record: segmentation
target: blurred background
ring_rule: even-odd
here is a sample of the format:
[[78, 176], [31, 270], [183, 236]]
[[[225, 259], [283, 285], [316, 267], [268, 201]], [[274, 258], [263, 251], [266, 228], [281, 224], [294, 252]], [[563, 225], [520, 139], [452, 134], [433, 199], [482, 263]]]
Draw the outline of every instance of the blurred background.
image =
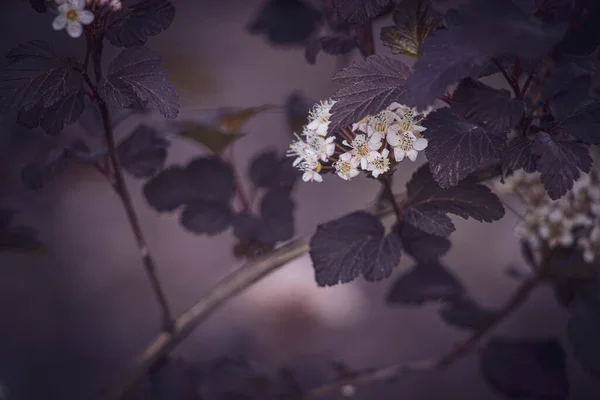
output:
[[[160, 331], [160, 317], [119, 199], [93, 168], [71, 167], [46, 189], [36, 192], [25, 189], [19, 179], [21, 167], [52, 141], [40, 132], [13, 127], [14, 116], [6, 115], [1, 122], [0, 175], [2, 188], [1, 201], [18, 209], [17, 221], [37, 229], [49, 255], [0, 254], [0, 379], [7, 399], [92, 400], [114, 386], [133, 357]], [[173, 354], [175, 368], [184, 369], [174, 380], [199, 390], [204, 365], [218, 359], [250, 360], [265, 369], [294, 368], [302, 382], [311, 386], [331, 377], [330, 361], [342, 361], [354, 369], [437, 357], [468, 333], [446, 326], [437, 315], [437, 305], [411, 308], [386, 306], [383, 298], [394, 277], [375, 284], [358, 280], [350, 284], [328, 288], [317, 288], [309, 258], [305, 256], [280, 269], [223, 307], [194, 332]], [[167, 32], [150, 39], [148, 45], [165, 57], [165, 64], [178, 88], [182, 106], [181, 117], [209, 116], [220, 106], [246, 107], [283, 103], [297, 89], [315, 101], [329, 97], [337, 89], [330, 79], [339, 69], [360, 58], [358, 51], [338, 58], [320, 53], [314, 66], [304, 60], [304, 48], [272, 47], [262, 35], [251, 35], [247, 29], [264, 2], [257, 0], [173, 0], [178, 9], [175, 22]], [[181, 313], [205, 295], [213, 285], [242, 264], [232, 256], [233, 236], [230, 230], [213, 238], [184, 232], [176, 215], [159, 215], [148, 206], [141, 192], [142, 182], [128, 179], [146, 238], [159, 267], [159, 274], [175, 314]], [[502, 303], [519, 284], [504, 271], [511, 264], [525, 269], [513, 230], [517, 217], [508, 210], [505, 219], [491, 225], [456, 219], [457, 232], [452, 235], [453, 248], [443, 260], [482, 305], [493, 307]], [[356, 399], [501, 399], [482, 381], [475, 356], [468, 356], [444, 372], [410, 377], [402, 381], [358, 390]], [[311, 235], [316, 225], [362, 207], [375, 199], [378, 189], [376, 182], [361, 178], [348, 182], [327, 174], [323, 184], [299, 184], [295, 190], [297, 235]], [[28, 40], [43, 38], [62, 51], [81, 56], [83, 42], [51, 29], [52, 16], [35, 14], [26, 1], [3, 0], [0, 5], [0, 53]], [[517, 338], [564, 338], [567, 314], [557, 305], [551, 292], [542, 289], [521, 309], [496, 329], [495, 333]], [[262, 113], [243, 127], [246, 135], [235, 144], [234, 162], [244, 180], [247, 161], [260, 150], [273, 149], [284, 152], [292, 136], [282, 108]], [[568, 365], [571, 382], [571, 400], [597, 399], [600, 388], [569, 356]], [[190, 142], [174, 138], [167, 164], [183, 164], [206, 151]], [[399, 192], [422, 159], [415, 164], [404, 162], [394, 179]], [[127, 134], [138, 121], [134, 118], [119, 126], [118, 135]], [[64, 137], [80, 134], [84, 127], [76, 124], [64, 131]], [[406, 256], [395, 273], [399, 275], [412, 265]], [[389, 50], [376, 39], [376, 52], [389, 56]], [[389, 21], [379, 21], [375, 31], [378, 37], [379, 26], [389, 25]]]

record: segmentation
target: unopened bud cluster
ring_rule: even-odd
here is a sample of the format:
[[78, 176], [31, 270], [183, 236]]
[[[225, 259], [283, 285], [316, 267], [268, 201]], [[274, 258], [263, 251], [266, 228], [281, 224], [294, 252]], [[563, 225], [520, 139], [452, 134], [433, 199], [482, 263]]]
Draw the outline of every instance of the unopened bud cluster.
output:
[[527, 212], [514, 230], [517, 235], [528, 242], [534, 250], [539, 250], [542, 246], [555, 247], [577, 247], [586, 262], [593, 262], [600, 254], [600, 180], [597, 171], [592, 170], [589, 174], [583, 174], [574, 184], [572, 190], [558, 200], [551, 200], [548, 196], [538, 173], [529, 174], [520, 170], [506, 178], [505, 184], [498, 187], [503, 191], [507, 190], [516, 193], [527, 207]]
[[304, 172], [302, 180], [322, 182], [321, 170], [331, 169], [344, 180], [349, 180], [357, 176], [362, 171], [369, 174], [375, 178], [389, 171], [393, 164], [400, 162], [406, 158], [415, 161], [419, 152], [424, 150], [429, 142], [421, 135], [425, 128], [419, 124], [428, 113], [419, 113], [414, 109], [394, 102], [378, 114], [368, 116], [353, 124], [350, 129], [343, 129], [333, 134], [328, 134], [332, 108], [336, 101], [328, 100], [315, 105], [308, 115], [308, 123], [303, 129], [301, 136], [296, 134], [297, 140], [291, 143], [288, 153], [288, 157], [295, 157], [294, 165]]
[[76, 38], [80, 37], [83, 32], [83, 26], [91, 24], [98, 16], [104, 16], [102, 11], [115, 12], [121, 10], [122, 6], [121, 0], [51, 0], [56, 5], [58, 14], [53, 21], [52, 25], [54, 30], [61, 30], [66, 28], [67, 32], [71, 37]]

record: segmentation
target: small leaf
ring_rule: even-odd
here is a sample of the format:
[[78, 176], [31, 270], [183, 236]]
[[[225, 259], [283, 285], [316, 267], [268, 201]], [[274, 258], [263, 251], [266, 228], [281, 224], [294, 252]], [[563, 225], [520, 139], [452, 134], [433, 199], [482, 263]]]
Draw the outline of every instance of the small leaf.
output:
[[230, 133], [204, 125], [200, 125], [190, 121], [182, 121], [175, 124], [180, 128], [179, 136], [190, 139], [199, 143], [214, 154], [218, 155], [243, 136], [243, 134], [234, 134]]
[[108, 13], [109, 18], [108, 23], [110, 28], [106, 34], [107, 39], [115, 46], [128, 48], [141, 46], [145, 44], [149, 36], [154, 36], [166, 30], [172, 23], [174, 19], [176, 11], [174, 6], [169, 0], [144, 0], [133, 5], [116, 13]]
[[52, 181], [60, 174], [65, 171], [68, 165], [68, 154], [65, 148], [61, 146], [58, 146], [42, 152], [36, 160], [26, 165], [23, 169], [21, 175], [25, 187], [31, 190], [38, 190], [43, 188]]
[[482, 167], [485, 162], [498, 159], [506, 141], [506, 134], [488, 132], [479, 126], [460, 118], [450, 108], [441, 108], [430, 114], [423, 122], [423, 126], [428, 129], [422, 133], [429, 142], [425, 152], [430, 164], [431, 171], [435, 180], [441, 187], [446, 188], [454, 186], [471, 173]]
[[268, 151], [258, 155], [251, 161], [249, 169], [249, 176], [254, 186], [261, 188], [267, 188], [274, 182], [278, 174], [278, 168], [281, 160], [275, 151]]
[[387, 7], [391, 0], [333, 0], [334, 6], [339, 16], [345, 21], [350, 24], [357, 25], [361, 25], [376, 17]]
[[242, 212], [235, 215], [232, 224], [233, 224], [234, 232], [235, 237], [244, 242], [251, 242], [256, 240], [261, 228], [261, 222], [259, 218], [251, 214], [246, 212]]
[[262, 244], [269, 244], [292, 239], [294, 234], [294, 219], [293, 212], [295, 205], [288, 191], [275, 188], [267, 191], [262, 200], [260, 208], [261, 212], [260, 228], [255, 239]]
[[487, 131], [499, 133], [508, 131], [519, 123], [525, 112], [524, 103], [518, 99], [512, 98], [509, 91], [502, 89], [496, 89], [471, 78], [467, 78], [462, 80], [452, 95], [452, 109], [467, 120], [479, 125]]
[[166, 160], [169, 142], [160, 136], [156, 130], [146, 125], [140, 125], [135, 129], [133, 133], [118, 146], [118, 153], [120, 162], [124, 169], [136, 178], [146, 178], [154, 175], [163, 168]]
[[435, 262], [423, 263], [418, 264], [409, 271], [401, 276], [393, 283], [385, 297], [387, 303], [409, 305], [421, 305], [427, 302], [430, 302], [443, 300], [448, 301], [465, 296], [465, 289], [461, 283], [442, 265], [434, 261]]
[[566, 132], [574, 138], [579, 140], [587, 144], [592, 144], [596, 145], [600, 144], [600, 102], [593, 102], [575, 112], [562, 121], [557, 125], [557, 129], [561, 130]]
[[194, 190], [190, 186], [186, 178], [185, 169], [178, 166], [172, 166], [162, 171], [153, 178], [147, 181], [143, 188], [144, 195], [149, 204], [158, 212], [167, 212], [172, 211], [188, 202], [194, 200]]
[[480, 366], [483, 377], [490, 386], [500, 393], [508, 397], [518, 399], [558, 399], [566, 400], [569, 390], [569, 384], [565, 364], [565, 354], [560, 343], [555, 340], [519, 341], [500, 339], [493, 339], [485, 345], [481, 353]]
[[17, 122], [26, 127], [32, 129], [39, 126], [48, 134], [54, 136], [58, 135], [64, 129], [65, 125], [69, 125], [78, 121], [85, 108], [85, 102], [84, 91], [80, 90], [62, 98], [55, 104], [49, 107], [45, 108], [42, 102], [38, 102], [34, 107], [27, 111], [23, 110], [18, 113]]
[[385, 235], [384, 227], [378, 219], [369, 213], [359, 211], [347, 215], [341, 218], [319, 225], [310, 242], [310, 254], [315, 271], [315, 278], [319, 286], [332, 286], [337, 284], [350, 282], [362, 274], [369, 281], [376, 281], [389, 277], [393, 270], [399, 264], [401, 252], [401, 242], [399, 237], [395, 232]]
[[451, 246], [451, 242], [446, 238], [426, 233], [420, 229], [410, 224], [403, 223], [397, 228], [401, 239], [404, 251], [412, 257], [418, 262], [425, 262], [437, 260], [448, 252]]
[[323, 17], [319, 11], [306, 2], [301, 0], [266, 0], [256, 16], [252, 21], [248, 27], [249, 32], [253, 34], [264, 34], [271, 43], [275, 45], [289, 45], [302, 44], [313, 35], [321, 25], [323, 21]]
[[358, 46], [358, 41], [356, 36], [347, 36], [324, 36], [313, 39], [307, 43], [305, 51], [305, 57], [308, 63], [312, 65], [316, 64], [316, 58], [319, 52], [322, 51], [327, 54], [334, 55], [340, 55], [348, 53], [353, 50]]
[[522, 169], [526, 172], [531, 173], [535, 172], [537, 168], [537, 160], [539, 157], [532, 152], [534, 142], [523, 136], [517, 136], [510, 141], [507, 147], [501, 156], [502, 171], [507, 172], [514, 171]]
[[453, 299], [443, 304], [439, 311], [441, 318], [448, 324], [466, 330], [480, 330], [487, 326], [499, 316], [497, 311], [484, 308], [473, 300], [467, 297]]
[[393, 15], [394, 26], [381, 28], [381, 39], [384, 45], [390, 48], [393, 54], [416, 56], [419, 54], [419, 48], [425, 39], [441, 26], [443, 20], [441, 15], [432, 8], [431, 0], [403, 0], [397, 5]]
[[541, 180], [546, 188], [551, 199], [555, 200], [559, 198], [572, 188], [574, 181], [578, 179], [580, 175], [580, 170], [588, 173], [592, 165], [592, 160], [587, 148], [577, 143], [561, 141], [554, 141], [552, 137], [546, 132], [538, 132], [532, 149], [533, 153], [540, 156], [537, 166], [538, 171], [541, 172]]
[[[577, 298], [572, 303], [570, 309], [570, 315], [567, 327], [567, 337], [572, 348], [574, 357], [587, 372], [597, 379], [600, 379], [600, 341], [598, 341], [598, 334], [600, 331], [600, 310], [599, 303], [582, 298]], [[598, 291], [598, 287], [596, 284], [593, 290]]]
[[197, 201], [186, 206], [181, 216], [181, 225], [187, 230], [199, 234], [205, 234], [212, 236], [222, 232], [228, 228], [233, 223], [233, 214], [228, 204]]
[[9, 51], [6, 56], [11, 62], [20, 61], [28, 59], [49, 60], [57, 59], [59, 58], [50, 45], [46, 42], [39, 40], [33, 40], [23, 44], [19, 45]]
[[[562, 121], [577, 113], [582, 109], [594, 102], [590, 95], [590, 89], [592, 85], [590, 73], [580, 71], [577, 67], [568, 68], [567, 65], [557, 67], [558, 71], [550, 76], [550, 83], [546, 84], [543, 89], [549, 91], [557, 85], [563, 85], [548, 101], [549, 108], [553, 117], [558, 121]], [[594, 109], [584, 113], [584, 118], [588, 113], [588, 119], [587, 123], [593, 123], [597, 116], [594, 119]], [[571, 78], [565, 84], [564, 80]], [[562, 78], [560, 83], [555, 81]], [[570, 78], [574, 75], [576, 77]]]
[[[451, 213], [466, 219], [470, 217], [481, 222], [492, 222], [498, 220], [504, 216], [504, 208], [498, 197], [487, 187], [478, 183], [475, 178], [470, 177], [462, 181], [456, 186], [444, 189], [435, 182], [427, 164], [425, 164], [414, 173], [407, 185], [407, 199], [403, 207], [405, 221], [428, 233], [442, 236], [446, 236], [456, 229], [446, 214]], [[439, 222], [442, 216], [448, 220]], [[433, 220], [435, 224], [428, 222]]]
[[355, 63], [338, 73], [333, 80], [343, 86], [332, 98], [337, 101], [331, 109], [332, 114], [329, 132], [333, 132], [352, 124], [368, 115], [378, 113], [393, 102], [406, 103], [408, 94], [406, 87], [406, 80], [410, 74], [409, 68], [399, 60], [377, 55], [369, 56], [362, 64]]
[[142, 109], [148, 107], [158, 110], [164, 117], [172, 119], [178, 116], [179, 110], [178, 96], [173, 83], [169, 80], [167, 72], [161, 66], [162, 58], [145, 47], [136, 48], [123, 50], [110, 64], [108, 70], [108, 76], [99, 83], [99, 91], [102, 97], [111, 104], [117, 107]]
[[251, 107], [235, 110], [231, 112], [223, 113], [219, 118], [220, 129], [232, 134], [239, 134], [242, 126], [252, 118], [264, 112], [265, 111], [272, 110], [275, 106], [267, 105], [260, 105], [262, 106]]

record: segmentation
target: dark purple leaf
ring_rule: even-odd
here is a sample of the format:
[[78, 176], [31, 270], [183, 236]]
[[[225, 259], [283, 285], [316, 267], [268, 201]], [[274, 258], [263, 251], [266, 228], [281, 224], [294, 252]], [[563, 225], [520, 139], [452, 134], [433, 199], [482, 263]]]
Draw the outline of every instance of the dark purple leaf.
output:
[[167, 72], [161, 67], [162, 59], [146, 47], [130, 49], [125, 49], [109, 64], [108, 75], [99, 85], [99, 90], [103, 98], [112, 105], [124, 108], [133, 108], [142, 109], [148, 107], [158, 110], [165, 118], [176, 118], [179, 112], [178, 96], [174, 85], [169, 79]]
[[422, 123], [428, 129], [422, 133], [429, 142], [425, 151], [435, 181], [441, 186], [445, 188], [457, 185], [463, 179], [483, 166], [485, 162], [498, 159], [506, 141], [506, 133], [487, 132], [479, 126], [460, 118], [450, 108], [441, 108], [430, 114]]
[[441, 26], [443, 19], [441, 15], [432, 8], [431, 0], [403, 0], [397, 6], [393, 14], [394, 26], [381, 28], [381, 39], [384, 45], [390, 48], [393, 54], [412, 55], [418, 55], [420, 46], [426, 38]]
[[47, 13], [46, 0], [29, 0], [30, 3], [32, 8], [37, 12], [40, 13]]
[[[579, 113], [582, 109], [594, 102], [591, 96], [590, 89], [592, 85], [590, 74], [581, 74], [570, 80], [566, 84], [563, 82], [564, 87], [560, 89], [550, 98], [548, 102], [551, 113], [556, 121], [563, 121], [568, 119], [574, 115]], [[563, 78], [560, 76], [555, 79]], [[563, 71], [563, 74], [568, 73]]]
[[168, 0], [145, 0], [137, 3], [116, 13], [109, 13], [109, 26], [111, 27], [106, 34], [107, 39], [115, 46], [128, 48], [141, 46], [145, 44], [149, 36], [154, 36], [166, 30], [173, 22], [175, 15], [175, 6]]
[[291, 132], [301, 132], [303, 127], [307, 122], [307, 116], [314, 103], [314, 101], [309, 100], [301, 91], [293, 91], [287, 99], [285, 105], [286, 116]]
[[40, 127], [48, 134], [54, 136], [58, 135], [64, 129], [65, 125], [69, 125], [78, 121], [85, 108], [85, 99], [83, 89], [70, 95], [63, 97], [55, 104], [49, 107], [45, 108], [42, 102], [38, 102], [34, 107], [29, 110], [23, 110], [18, 113], [17, 122], [22, 125], [31, 129]]
[[525, 113], [524, 103], [516, 98], [512, 98], [509, 91], [502, 89], [496, 89], [471, 78], [465, 78], [458, 86], [452, 95], [452, 110], [467, 120], [483, 127], [486, 131], [498, 133], [505, 132], [514, 127], [521, 119]]
[[278, 174], [278, 168], [280, 164], [280, 158], [275, 151], [268, 151], [258, 155], [251, 161], [249, 169], [249, 176], [255, 187], [265, 188], [271, 186], [276, 179]]
[[270, 42], [276, 45], [291, 45], [302, 44], [314, 34], [321, 25], [323, 20], [321, 13], [308, 3], [302, 0], [266, 0], [264, 4], [256, 16], [249, 25], [248, 30], [254, 34], [265, 34]]
[[233, 214], [229, 205], [223, 203], [196, 201], [186, 206], [182, 212], [180, 220], [183, 227], [188, 231], [199, 234], [205, 234], [212, 236], [222, 232], [228, 228], [233, 223]]
[[498, 312], [494, 310], [484, 308], [473, 300], [467, 297], [450, 300], [444, 303], [441, 307], [439, 311], [441, 318], [448, 324], [466, 330], [478, 330], [487, 326], [498, 317]]
[[215, 158], [209, 157], [201, 157], [194, 160], [184, 168], [177, 166], [170, 167], [162, 171], [146, 183], [143, 190], [148, 203], [155, 209], [160, 212], [172, 211], [183, 205], [201, 201], [212, 203], [229, 203], [234, 193], [234, 176], [231, 166]]
[[343, 86], [332, 98], [338, 102], [331, 109], [332, 114], [329, 132], [334, 132], [358, 121], [369, 114], [375, 114], [388, 106], [393, 102], [404, 104], [408, 98], [408, 93], [406, 87], [406, 80], [410, 74], [409, 68], [399, 60], [373, 54], [360, 64], [355, 63], [341, 71], [334, 77], [334, 81]]
[[465, 296], [465, 289], [461, 283], [442, 265], [437, 262], [419, 263], [409, 271], [398, 278], [390, 288], [385, 298], [387, 303], [409, 305], [420, 305], [425, 303], [443, 300], [448, 301]]
[[124, 169], [136, 178], [147, 178], [152, 176], [162, 169], [165, 163], [167, 155], [167, 149], [170, 144], [167, 140], [160, 136], [156, 130], [146, 125], [139, 125], [128, 138], [121, 142], [118, 148], [119, 160]]
[[391, 0], [333, 0], [334, 7], [335, 7], [339, 16], [345, 21], [350, 24], [361, 25], [376, 17], [387, 7]]
[[[583, 368], [591, 375], [597, 379], [600, 379], [600, 342], [598, 339], [598, 332], [600, 332], [600, 303], [588, 300], [582, 297], [578, 297], [572, 303], [570, 307], [570, 316], [567, 327], [567, 337], [572, 349], [574, 357]], [[593, 288], [597, 295], [599, 289], [597, 283]]]
[[587, 144], [592, 144], [596, 145], [600, 144], [600, 102], [590, 102], [590, 103], [573, 113], [558, 124], [557, 128], [568, 133], [574, 138], [579, 140]]
[[69, 156], [66, 150], [63, 146], [59, 146], [44, 151], [38, 155], [36, 160], [28, 164], [22, 169], [21, 176], [23, 182], [26, 188], [33, 190], [38, 190], [43, 188], [52, 181], [59, 175], [67, 169]]
[[255, 239], [262, 244], [269, 244], [289, 240], [293, 238], [295, 228], [293, 210], [294, 212], [295, 205], [288, 191], [277, 188], [273, 188], [268, 190], [262, 200], [260, 207], [260, 228]]
[[38, 240], [36, 231], [30, 228], [21, 226], [15, 226], [11, 227], [5, 227], [0, 230], [0, 252], [29, 252], [37, 250], [42, 246], [41, 242]]
[[234, 234], [240, 241], [249, 242], [256, 240], [261, 228], [261, 220], [257, 217], [251, 214], [244, 212], [234, 215], [233, 224]]
[[569, 384], [565, 364], [565, 354], [560, 343], [555, 340], [524, 340], [520, 341], [501, 339], [493, 339], [486, 344], [481, 353], [480, 362], [481, 373], [486, 381], [493, 389], [507, 397], [517, 399], [541, 399], [566, 400], [569, 390]]
[[395, 232], [385, 235], [385, 230], [379, 219], [368, 213], [359, 211], [347, 215], [341, 218], [319, 225], [310, 242], [310, 254], [315, 271], [316, 282], [320, 286], [331, 286], [352, 281], [362, 274], [369, 281], [377, 281], [389, 277], [393, 270], [399, 264], [401, 252], [401, 243], [400, 238]]
[[510, 141], [507, 147], [502, 154], [501, 159], [502, 170], [506, 172], [522, 169], [526, 172], [531, 173], [536, 171], [536, 164], [538, 157], [532, 151], [534, 142], [522, 136], [517, 136]]
[[49, 46], [41, 41], [34, 41], [20, 46], [11, 50], [7, 56], [11, 61], [0, 71], [0, 109], [12, 109], [18, 111], [28, 111], [40, 104], [41, 107], [48, 108], [53, 106], [81, 90], [82, 86], [81, 74], [75, 72], [70, 64], [54, 55]]
[[[445, 236], [454, 231], [454, 226], [450, 220], [445, 214], [449, 213], [457, 215], [465, 219], [472, 218], [481, 222], [492, 222], [498, 220], [504, 216], [504, 208], [498, 197], [487, 187], [478, 183], [475, 178], [470, 177], [461, 181], [458, 185], [445, 189], [440, 187], [433, 179], [429, 166], [425, 164], [414, 173], [407, 185], [407, 199], [403, 207], [405, 221], [430, 234]], [[445, 216], [447, 220], [439, 223], [441, 216]], [[429, 220], [436, 221], [432, 225]]]
[[577, 143], [561, 141], [554, 141], [552, 137], [546, 132], [538, 132], [536, 138], [532, 151], [540, 157], [537, 164], [538, 171], [541, 172], [541, 180], [546, 188], [551, 199], [557, 199], [561, 197], [571, 189], [575, 180], [579, 179], [580, 171], [587, 172], [591, 169], [592, 164], [592, 160], [587, 148]]
[[447, 253], [451, 247], [451, 243], [447, 238], [435, 235], [429, 234], [411, 224], [404, 223], [396, 228], [399, 233], [404, 251], [412, 257], [418, 262], [426, 262], [436, 260]]
[[309, 64], [315, 64], [317, 55], [321, 51], [331, 55], [339, 55], [348, 53], [358, 46], [358, 42], [356, 36], [349, 36], [325, 36], [316, 38], [310, 41], [306, 44], [305, 57]]

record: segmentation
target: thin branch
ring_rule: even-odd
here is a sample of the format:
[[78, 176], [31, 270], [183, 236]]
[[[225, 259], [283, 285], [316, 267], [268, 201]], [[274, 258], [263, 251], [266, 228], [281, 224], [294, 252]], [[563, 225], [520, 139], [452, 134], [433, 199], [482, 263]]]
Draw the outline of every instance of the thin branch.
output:
[[481, 340], [485, 336], [528, 299], [533, 290], [541, 281], [541, 275], [537, 275], [527, 280], [523, 281], [519, 287], [499, 311], [496, 317], [489, 323], [473, 333], [465, 340], [457, 345], [440, 357], [437, 361], [431, 360], [426, 360], [403, 364], [397, 364], [375, 369], [368, 369], [352, 373], [348, 378], [339, 380], [311, 389], [303, 396], [302, 400], [314, 399], [338, 392], [345, 386], [349, 385], [354, 387], [365, 386], [379, 382], [399, 379], [411, 373], [420, 372], [430, 372], [441, 370], [445, 368], [472, 351]]
[[396, 200], [396, 197], [393, 192], [391, 185], [391, 181], [390, 177], [384, 175], [380, 180], [380, 181], [384, 187], [385, 192], [388, 199], [391, 204], [395, 214], [399, 223], [402, 219], [402, 211]]
[[530, 72], [521, 90], [522, 96], [526, 96], [525, 95], [527, 92], [531, 83], [532, 83], [534, 77], [534, 73], [532, 72]]
[[[163, 330], [168, 331], [172, 329], [173, 325], [173, 318], [165, 295], [158, 277], [156, 265], [151, 255], [142, 231], [140, 222], [135, 210], [132, 199], [126, 184], [122, 167], [119, 160], [117, 148], [114, 137], [114, 133], [107, 104], [98, 94], [97, 88], [93, 84], [89, 78], [88, 74], [84, 71], [84, 78], [93, 89], [97, 96], [97, 103], [102, 119], [106, 142], [108, 149], [108, 155], [114, 178], [112, 185], [122, 202], [126, 212], [128, 220], [134, 234], [139, 252], [154, 293], [161, 309]], [[102, 39], [95, 43], [88, 44], [95, 47], [91, 50], [96, 83], [100, 82], [102, 78], [101, 60], [102, 50]]]
[[514, 93], [516, 98], [521, 98], [521, 92], [519, 88], [518, 82], [514, 81], [511, 76], [509, 76], [506, 70], [497, 59], [494, 58], [492, 61], [503, 75], [505, 79], [512, 89]]

